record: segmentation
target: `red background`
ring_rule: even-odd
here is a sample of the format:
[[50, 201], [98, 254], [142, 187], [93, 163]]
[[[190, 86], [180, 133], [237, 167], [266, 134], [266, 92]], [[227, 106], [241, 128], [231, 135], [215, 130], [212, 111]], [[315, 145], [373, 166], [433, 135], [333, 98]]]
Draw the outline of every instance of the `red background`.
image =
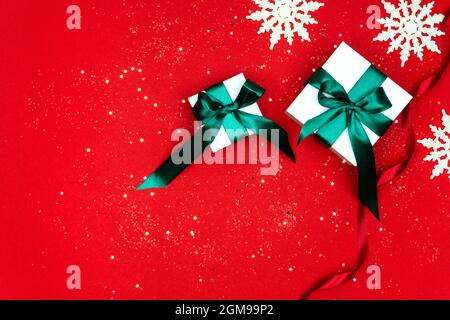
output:
[[[192, 129], [193, 113], [183, 99], [215, 83], [241, 72], [268, 90], [259, 103], [264, 114], [287, 129], [293, 147], [300, 128], [283, 113], [302, 88], [302, 83], [325, 61], [343, 39], [412, 94], [422, 79], [444, 68], [449, 55], [450, 27], [442, 25], [446, 35], [436, 39], [443, 55], [426, 51], [423, 63], [413, 56], [402, 69], [398, 52], [386, 55], [388, 44], [372, 41], [379, 31], [366, 28], [366, 7], [379, 1], [323, 1], [327, 4], [312, 14], [320, 24], [309, 26], [312, 42], [301, 42], [297, 36], [291, 47], [283, 39], [269, 51], [269, 34], [257, 34], [260, 23], [244, 18], [258, 7], [250, 0], [197, 1], [77, 0], [82, 12], [82, 30], [72, 32], [66, 28], [66, 9], [70, 1], [2, 1], [0, 65], [1, 111], [0, 141], [1, 145], [0, 298], [113, 299], [239, 298], [296, 299], [317, 279], [351, 264], [356, 256], [356, 171], [312, 138], [296, 148], [297, 164], [281, 156], [282, 170], [275, 176], [261, 176], [259, 165], [192, 165], [166, 189], [136, 192], [135, 187], [168, 156], [172, 148], [171, 133], [176, 128]], [[352, 281], [312, 296], [323, 299], [359, 298], [380, 299], [405, 298], [450, 298], [449, 267], [449, 180], [446, 173], [430, 181], [432, 163], [422, 161], [428, 150], [419, 144], [405, 173], [380, 190], [381, 224], [373, 218], [370, 224], [370, 251], [365, 265]], [[417, 139], [432, 136], [428, 124], [441, 125], [441, 108], [450, 113], [448, 73], [433, 90], [410, 103], [411, 118]], [[395, 123], [375, 147], [379, 169], [403, 157], [404, 135]], [[379, 264], [382, 274], [382, 290], [366, 289], [366, 265]], [[80, 265], [82, 290], [66, 289], [66, 268], [70, 265]], [[448, 13], [450, 3], [436, 0], [434, 12]]]

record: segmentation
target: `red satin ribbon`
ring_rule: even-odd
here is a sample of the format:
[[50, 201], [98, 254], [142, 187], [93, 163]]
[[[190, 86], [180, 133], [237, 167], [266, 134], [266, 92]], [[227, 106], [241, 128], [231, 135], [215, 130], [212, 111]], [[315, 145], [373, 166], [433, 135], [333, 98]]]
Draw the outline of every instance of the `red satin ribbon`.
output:
[[[354, 265], [349, 268], [345, 271], [326, 276], [318, 281], [302, 295], [300, 299], [309, 299], [312, 294], [318, 291], [338, 286], [351, 279], [359, 270], [364, 263], [368, 252], [368, 224], [370, 213], [364, 205], [360, 204], [358, 208], [357, 239], [357, 257]], [[411, 158], [415, 148], [415, 136], [411, 124], [409, 115], [410, 107], [408, 106], [403, 112], [400, 121], [400, 125], [405, 135], [405, 157], [399, 162], [378, 174], [377, 185], [379, 187], [391, 181], [401, 174], [408, 164]], [[414, 96], [417, 97], [423, 94], [436, 84], [439, 80], [441, 71], [421, 82], [418, 87]], [[445, 68], [450, 73], [450, 64]]]

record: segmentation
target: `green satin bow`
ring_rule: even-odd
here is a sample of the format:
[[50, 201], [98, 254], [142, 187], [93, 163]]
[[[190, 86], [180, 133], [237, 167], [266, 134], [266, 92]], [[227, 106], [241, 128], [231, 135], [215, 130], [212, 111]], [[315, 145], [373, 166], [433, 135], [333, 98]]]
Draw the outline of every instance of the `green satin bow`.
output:
[[376, 171], [373, 147], [365, 130], [362, 125], [363, 124], [379, 136], [382, 136], [392, 123], [391, 119], [381, 113], [392, 106], [384, 90], [381, 86], [387, 77], [372, 65], [368, 69], [348, 93], [326, 70], [320, 68], [312, 77], [308, 83], [319, 90], [317, 101], [328, 110], [309, 120], [303, 125], [298, 143], [315, 132], [330, 148], [347, 127], [352, 148], [356, 159], [358, 171], [358, 196], [360, 200], [372, 213], [379, 220], [378, 200], [376, 180]]
[[[202, 121], [203, 127], [188, 142], [190, 145], [190, 163], [175, 164], [170, 157], [159, 166], [137, 189], [140, 190], [151, 188], [161, 188], [165, 187], [174, 179], [208, 147], [215, 138], [213, 135], [209, 141], [203, 141], [202, 133], [212, 129], [217, 133], [219, 129], [223, 126], [231, 142], [235, 142], [240, 139], [248, 135], [247, 128], [258, 134], [260, 130], [278, 130], [279, 134], [279, 141], [271, 141], [271, 134], [267, 134], [266, 139], [270, 142], [275, 143], [285, 153], [295, 162], [295, 157], [288, 141], [288, 136], [284, 129], [283, 129], [274, 122], [266, 118], [248, 113], [240, 110], [255, 103], [263, 94], [265, 90], [250, 80], [247, 80], [242, 87], [236, 99], [233, 101], [223, 83], [219, 83], [207, 89], [198, 95], [198, 100], [193, 108], [194, 115], [197, 119]], [[202, 141], [202, 148], [194, 148], [194, 141]], [[173, 152], [179, 152], [179, 149]]]

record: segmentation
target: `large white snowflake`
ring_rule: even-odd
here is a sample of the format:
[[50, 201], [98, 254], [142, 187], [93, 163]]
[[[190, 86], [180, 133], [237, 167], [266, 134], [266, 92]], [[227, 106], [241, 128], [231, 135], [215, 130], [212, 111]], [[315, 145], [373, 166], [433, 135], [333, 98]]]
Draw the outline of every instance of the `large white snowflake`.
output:
[[423, 159], [426, 161], [430, 161], [437, 162], [433, 170], [432, 174], [430, 178], [431, 179], [440, 175], [447, 171], [450, 179], [450, 116], [445, 113], [445, 110], [441, 110], [443, 115], [442, 120], [443, 128], [437, 128], [436, 126], [430, 125], [430, 127], [434, 135], [434, 139], [432, 138], [427, 138], [417, 141], [426, 147], [432, 149], [428, 155]]
[[381, 24], [388, 28], [377, 35], [374, 39], [376, 41], [390, 41], [390, 45], [387, 52], [388, 54], [400, 49], [400, 56], [402, 68], [410, 56], [410, 51], [416, 55], [422, 61], [424, 49], [428, 49], [432, 52], [441, 53], [433, 37], [444, 35], [445, 33], [438, 29], [435, 25], [443, 21], [445, 16], [442, 14], [432, 14], [432, 10], [434, 2], [421, 6], [421, 0], [411, 0], [410, 4], [407, 0], [400, 0], [398, 7], [386, 1], [382, 1], [383, 5], [390, 17], [376, 20]]
[[298, 0], [253, 0], [260, 8], [260, 10], [250, 14], [247, 18], [256, 21], [262, 21], [262, 24], [258, 32], [258, 34], [266, 32], [271, 32], [270, 39], [270, 50], [278, 43], [282, 35], [291, 46], [296, 33], [303, 40], [310, 41], [309, 34], [305, 26], [311, 24], [317, 24], [317, 22], [309, 13], [317, 10], [325, 4], [316, 1]]

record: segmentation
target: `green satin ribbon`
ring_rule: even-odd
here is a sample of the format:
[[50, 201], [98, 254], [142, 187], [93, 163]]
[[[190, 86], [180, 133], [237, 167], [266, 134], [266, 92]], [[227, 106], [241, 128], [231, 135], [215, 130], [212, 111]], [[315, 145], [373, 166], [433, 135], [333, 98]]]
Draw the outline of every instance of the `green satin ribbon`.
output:
[[[247, 128], [258, 134], [260, 130], [264, 129], [269, 132], [265, 138], [270, 142], [275, 144], [295, 162], [295, 157], [288, 141], [288, 136], [284, 129], [283, 129], [274, 122], [261, 116], [251, 114], [240, 110], [253, 104], [262, 96], [265, 90], [250, 80], [247, 80], [242, 87], [236, 99], [233, 101], [223, 83], [219, 83], [207, 89], [198, 95], [198, 100], [194, 106], [193, 111], [196, 119], [202, 121], [203, 127], [186, 143], [190, 143], [190, 159], [189, 163], [175, 164], [170, 157], [161, 164], [137, 189], [142, 190], [150, 188], [164, 188], [183, 171], [189, 164], [194, 162], [212, 142], [216, 136], [212, 136], [209, 141], [203, 141], [202, 133], [214, 128], [216, 132], [223, 126], [231, 142], [235, 142], [248, 135]], [[270, 130], [278, 130], [279, 134], [279, 141], [272, 141], [271, 138]], [[195, 148], [195, 141], [202, 141], [202, 148]], [[181, 148], [173, 152], [180, 152]]]
[[319, 90], [318, 95], [318, 102], [328, 110], [309, 120], [303, 125], [297, 145], [308, 136], [316, 133], [330, 148], [347, 127], [352, 148], [356, 159], [358, 172], [358, 196], [360, 200], [372, 213], [379, 220], [379, 216], [375, 161], [373, 147], [365, 130], [362, 125], [363, 124], [379, 136], [382, 136], [392, 123], [391, 119], [381, 113], [393, 106], [381, 86], [387, 77], [372, 65], [368, 69], [348, 93], [325, 69], [319, 69], [307, 83]]

